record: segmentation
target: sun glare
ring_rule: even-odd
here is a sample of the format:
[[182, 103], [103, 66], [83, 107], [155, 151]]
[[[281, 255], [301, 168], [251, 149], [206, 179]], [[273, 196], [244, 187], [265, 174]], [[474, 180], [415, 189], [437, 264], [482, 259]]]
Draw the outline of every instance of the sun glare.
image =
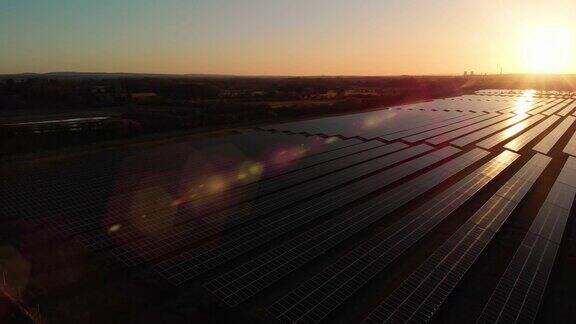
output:
[[526, 33], [523, 42], [523, 56], [525, 68], [530, 72], [535, 73], [562, 73], [567, 71], [571, 56], [572, 46], [571, 35], [569, 31], [559, 28], [539, 28]]

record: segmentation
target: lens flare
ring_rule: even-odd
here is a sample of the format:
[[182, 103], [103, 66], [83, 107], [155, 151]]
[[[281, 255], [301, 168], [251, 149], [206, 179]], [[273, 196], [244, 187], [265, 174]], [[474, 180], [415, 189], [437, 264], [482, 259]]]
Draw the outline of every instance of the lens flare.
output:
[[108, 232], [110, 233], [117, 232], [119, 229], [120, 231], [121, 225], [119, 224], [115, 224], [113, 225], [108, 228]]
[[330, 137], [326, 139], [325, 142], [326, 144], [330, 144], [334, 143], [338, 141], [338, 138], [336, 137]]
[[208, 179], [206, 187], [209, 193], [213, 194], [222, 192], [223, 191], [227, 188], [228, 183], [227, 182], [223, 177], [219, 176], [213, 176], [209, 179]]
[[253, 176], [260, 176], [262, 173], [264, 169], [263, 165], [260, 163], [255, 162], [249, 167], [248, 172]]

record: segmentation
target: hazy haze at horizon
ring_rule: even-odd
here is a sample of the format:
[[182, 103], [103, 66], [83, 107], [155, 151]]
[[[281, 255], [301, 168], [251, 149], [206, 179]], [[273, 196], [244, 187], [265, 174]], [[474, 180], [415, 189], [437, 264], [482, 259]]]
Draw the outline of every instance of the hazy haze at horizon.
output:
[[[317, 1], [274, 1], [268, 0], [224, 1], [144, 0], [96, 1], [77, 0], [27, 1], [5, 0], [0, 3], [0, 73], [68, 71], [113, 72], [297, 75], [381, 75], [404, 74], [451, 74], [469, 70], [479, 73], [496, 73], [499, 62], [507, 73], [528, 72], [521, 61], [522, 53], [521, 40], [526, 30], [543, 26], [576, 31], [576, 22], [570, 17], [576, 10], [576, 2], [564, 0], [536, 1], [504, 0], [468, 1], [447, 0], [440, 3], [422, 0], [407, 1], [347, 0]], [[576, 73], [576, 64], [573, 57], [563, 72]]]

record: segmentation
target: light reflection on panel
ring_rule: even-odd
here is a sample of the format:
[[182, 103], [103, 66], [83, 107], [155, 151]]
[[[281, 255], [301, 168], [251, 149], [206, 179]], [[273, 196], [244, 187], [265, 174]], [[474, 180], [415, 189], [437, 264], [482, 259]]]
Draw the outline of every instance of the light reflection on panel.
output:
[[514, 151], [518, 151], [548, 129], [550, 127], [560, 119], [560, 117], [554, 115], [547, 118], [543, 121], [537, 125], [521, 135], [517, 137], [508, 143], [503, 147]]
[[512, 118], [508, 119], [475, 132], [455, 140], [450, 143], [452, 144], [461, 147], [469, 144], [481, 139], [502, 129], [506, 128], [527, 118], [530, 115], [519, 115]]
[[536, 145], [535, 145], [533, 149], [541, 153], [546, 154], [552, 149], [557, 142], [564, 134], [570, 127], [576, 119], [576, 117], [570, 116], [566, 116], [562, 122]]
[[444, 127], [437, 129], [435, 129], [403, 138], [406, 141], [412, 143], [416, 142], [439, 135], [445, 133], [477, 123], [489, 119], [496, 117], [498, 115], [490, 114], [485, 114], [477, 117], [460, 122]]
[[493, 135], [477, 144], [480, 147], [487, 149], [489, 149], [510, 138], [521, 132], [539, 121], [545, 117], [541, 115], [536, 115], [532, 117], [502, 131], [498, 133]]
[[482, 117], [483, 114], [464, 114], [458, 117], [445, 120], [435, 123], [397, 132], [387, 135], [383, 135], [382, 138], [386, 140], [393, 140], [408, 136], [415, 134], [419, 134], [424, 132], [433, 130], [438, 129], [445, 129], [449, 127], [453, 127], [454, 124], [459, 124], [463, 121], [470, 120], [475, 120]]
[[[520, 245], [489, 300], [485, 306], [479, 318], [479, 322], [505, 323], [511, 320], [529, 323], [534, 322], [537, 316], [541, 301], [552, 269], [574, 198], [576, 194], [576, 187], [565, 184], [557, 179]], [[572, 168], [573, 162], [571, 156], [560, 173]], [[576, 186], [576, 180], [572, 177], [571, 184]]]
[[518, 118], [513, 116], [515, 115], [509, 114], [503, 114], [505, 115], [495, 117], [484, 121], [467, 126], [463, 128], [452, 131], [426, 140], [426, 143], [437, 145], [454, 139], [459, 137], [479, 130], [485, 127], [502, 121], [511, 118]]

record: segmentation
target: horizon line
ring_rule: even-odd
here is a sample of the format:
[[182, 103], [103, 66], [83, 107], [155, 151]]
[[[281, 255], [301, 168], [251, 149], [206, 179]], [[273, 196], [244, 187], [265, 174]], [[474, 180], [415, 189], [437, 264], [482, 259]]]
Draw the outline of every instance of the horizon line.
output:
[[449, 73], [427, 74], [376, 74], [372, 75], [366, 74], [312, 74], [308, 75], [272, 74], [237, 74], [215, 73], [165, 73], [143, 72], [100, 72], [78, 71], [53, 71], [49, 72], [30, 72], [8, 73], [0, 73], [0, 77], [36, 75], [37, 76], [62, 75], [68, 74], [73, 75], [134, 75], [163, 76], [186, 77], [261, 77], [278, 77], [283, 78], [298, 77], [303, 78], [348, 77], [446, 77], [469, 76], [574, 76], [576, 73], [532, 73], [528, 72], [522, 73], [505, 73], [501, 74], [497, 73], [482, 73], [471, 75], [465, 75], [462, 73]]

